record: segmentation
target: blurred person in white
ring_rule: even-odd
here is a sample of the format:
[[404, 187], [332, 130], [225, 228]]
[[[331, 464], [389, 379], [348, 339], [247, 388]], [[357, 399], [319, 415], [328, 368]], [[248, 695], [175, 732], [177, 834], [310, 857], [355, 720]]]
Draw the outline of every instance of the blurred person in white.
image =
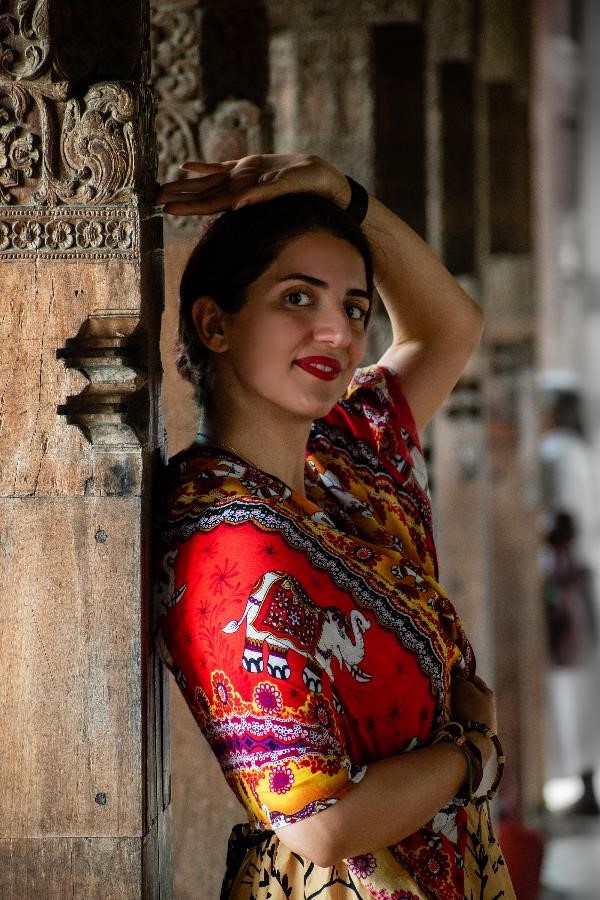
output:
[[575, 379], [568, 371], [548, 370], [539, 379], [543, 409], [543, 428], [539, 443], [541, 474], [544, 544], [542, 555], [543, 590], [548, 638], [547, 777], [552, 778], [581, 777], [582, 794], [566, 811], [574, 815], [599, 815], [600, 811], [594, 780], [600, 761], [600, 705], [597, 698], [600, 685], [600, 644], [598, 638], [598, 624], [600, 620], [600, 485], [593, 451], [585, 435], [581, 398]]

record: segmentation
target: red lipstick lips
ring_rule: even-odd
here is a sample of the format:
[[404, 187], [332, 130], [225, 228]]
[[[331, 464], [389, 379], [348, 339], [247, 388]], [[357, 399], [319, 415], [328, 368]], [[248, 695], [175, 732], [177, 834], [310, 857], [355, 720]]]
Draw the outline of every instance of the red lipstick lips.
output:
[[312, 356], [295, 360], [294, 364], [316, 377], [322, 380], [334, 380], [340, 373], [342, 367], [339, 361], [333, 358], [321, 356]]

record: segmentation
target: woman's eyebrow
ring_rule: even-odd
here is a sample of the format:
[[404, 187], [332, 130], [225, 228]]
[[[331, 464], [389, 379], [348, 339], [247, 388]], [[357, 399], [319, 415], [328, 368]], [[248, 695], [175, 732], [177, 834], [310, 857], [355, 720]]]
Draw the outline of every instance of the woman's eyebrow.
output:
[[[303, 280], [312, 285], [325, 288], [329, 287], [328, 283], [320, 279], [305, 273], [296, 272], [294, 273], [290, 273], [278, 279], [278, 283], [290, 280]], [[355, 288], [353, 289], [349, 289], [346, 293], [347, 296], [363, 297], [371, 302], [371, 297], [367, 291], [362, 289]]]

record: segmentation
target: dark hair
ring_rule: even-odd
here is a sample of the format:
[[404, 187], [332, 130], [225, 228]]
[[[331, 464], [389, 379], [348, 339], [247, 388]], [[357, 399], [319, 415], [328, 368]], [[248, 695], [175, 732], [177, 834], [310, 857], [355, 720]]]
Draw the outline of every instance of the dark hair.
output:
[[373, 263], [368, 241], [360, 227], [346, 212], [331, 201], [315, 193], [295, 193], [225, 212], [211, 223], [190, 255], [180, 283], [179, 341], [177, 367], [181, 375], [195, 385], [197, 398], [201, 397], [210, 369], [210, 353], [198, 336], [191, 314], [192, 305], [199, 296], [211, 296], [222, 310], [232, 313], [239, 311], [245, 303], [247, 288], [266, 270], [289, 240], [308, 232], [325, 231], [353, 245], [364, 259], [368, 295], [373, 295]]

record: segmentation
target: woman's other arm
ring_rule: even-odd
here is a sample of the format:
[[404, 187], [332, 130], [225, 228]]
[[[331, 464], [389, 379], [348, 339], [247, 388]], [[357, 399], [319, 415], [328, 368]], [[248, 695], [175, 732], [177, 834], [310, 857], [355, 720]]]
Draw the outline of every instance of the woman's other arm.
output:
[[435, 745], [371, 763], [364, 779], [333, 805], [307, 819], [277, 830], [278, 838], [291, 850], [323, 867], [328, 867], [344, 859], [393, 844], [415, 832], [427, 822], [457, 794], [467, 775], [467, 764], [462, 751], [454, 745], [445, 743]]
[[[396, 843], [421, 828], [459, 792], [467, 776], [467, 764], [463, 752], [454, 744], [440, 743], [371, 763], [364, 778], [333, 805], [307, 819], [277, 830], [278, 837], [291, 850], [321, 866], [327, 867], [341, 860]], [[453, 714], [458, 721], [475, 720], [485, 722], [495, 731], [496, 719], [494, 694], [481, 679], [476, 676], [473, 683], [456, 678], [453, 685]], [[494, 753], [491, 742], [477, 731], [469, 732], [469, 739], [479, 747], [484, 767]]]
[[392, 327], [392, 343], [378, 361], [397, 373], [419, 429], [425, 426], [455, 385], [480, 340], [483, 328], [483, 315], [480, 308], [463, 290], [423, 240], [404, 222], [374, 197], [370, 197], [368, 211], [363, 227], [373, 250], [377, 289], [385, 305]]

